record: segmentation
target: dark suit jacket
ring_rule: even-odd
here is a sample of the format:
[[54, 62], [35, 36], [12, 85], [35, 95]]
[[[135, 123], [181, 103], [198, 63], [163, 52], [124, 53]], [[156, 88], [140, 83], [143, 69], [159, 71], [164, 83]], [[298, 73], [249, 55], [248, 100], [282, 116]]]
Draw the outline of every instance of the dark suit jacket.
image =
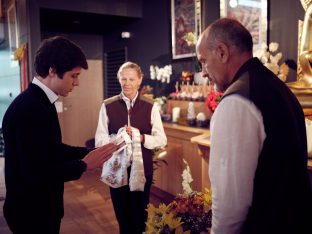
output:
[[55, 107], [49, 100], [43, 90], [36, 85], [31, 83], [26, 91], [20, 94], [11, 104], [5, 114], [3, 121], [3, 133], [5, 144], [5, 176], [7, 193], [4, 208], [4, 214], [8, 223], [13, 221], [14, 225], [27, 222], [31, 225], [36, 225], [41, 222], [55, 222], [60, 221], [64, 214], [63, 207], [63, 201], [64, 181], [79, 179], [86, 168], [85, 163], [79, 160], [88, 153], [87, 149], [82, 147], [73, 147], [62, 143], [61, 132]]

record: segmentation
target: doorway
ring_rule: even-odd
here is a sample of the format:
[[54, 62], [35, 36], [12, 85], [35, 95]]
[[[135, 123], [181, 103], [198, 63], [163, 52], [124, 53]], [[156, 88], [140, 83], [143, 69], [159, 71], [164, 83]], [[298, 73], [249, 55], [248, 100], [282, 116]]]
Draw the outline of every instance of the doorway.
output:
[[75, 88], [73, 92], [71, 92], [69, 96], [65, 98], [61, 97], [59, 100], [59, 108], [56, 108], [62, 112], [58, 112], [62, 133], [62, 139], [64, 143], [75, 146], [85, 146], [86, 142], [94, 137], [98, 121], [99, 110], [103, 101], [103, 69], [102, 60], [88, 60], [88, 70], [82, 70], [79, 80], [79, 86]]

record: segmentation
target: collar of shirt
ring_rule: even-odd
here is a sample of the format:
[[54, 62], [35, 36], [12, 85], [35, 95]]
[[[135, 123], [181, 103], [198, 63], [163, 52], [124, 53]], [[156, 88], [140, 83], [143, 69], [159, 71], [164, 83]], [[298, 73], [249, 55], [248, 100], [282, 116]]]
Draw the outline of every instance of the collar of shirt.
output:
[[128, 98], [122, 93], [121, 92], [121, 97], [126, 104], [128, 110], [131, 108], [129, 107], [133, 107], [136, 100], [138, 96], [138, 91], [132, 101]]
[[35, 76], [32, 82], [34, 84], [40, 87], [45, 93], [49, 99], [52, 105], [58, 98], [58, 95], [57, 95], [49, 88], [38, 79]]

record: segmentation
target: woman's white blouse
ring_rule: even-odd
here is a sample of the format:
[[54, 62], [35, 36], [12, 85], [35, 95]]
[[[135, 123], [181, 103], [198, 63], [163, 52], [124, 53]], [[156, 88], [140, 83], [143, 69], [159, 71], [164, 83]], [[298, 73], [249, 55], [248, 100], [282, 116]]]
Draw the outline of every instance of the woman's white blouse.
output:
[[[165, 134], [160, 114], [158, 106], [155, 103], [152, 108], [150, 119], [150, 124], [151, 122], [152, 128], [151, 135], [144, 134], [145, 139], [144, 143], [144, 147], [148, 149], [153, 149], [167, 145], [167, 138]], [[109, 143], [109, 136], [108, 125], [109, 121], [106, 110], [105, 104], [103, 103], [100, 110], [98, 124], [95, 136], [95, 146], [98, 147], [103, 145]], [[125, 102], [128, 110], [134, 104], [137, 96], [131, 101], [123, 95], [121, 96]]]

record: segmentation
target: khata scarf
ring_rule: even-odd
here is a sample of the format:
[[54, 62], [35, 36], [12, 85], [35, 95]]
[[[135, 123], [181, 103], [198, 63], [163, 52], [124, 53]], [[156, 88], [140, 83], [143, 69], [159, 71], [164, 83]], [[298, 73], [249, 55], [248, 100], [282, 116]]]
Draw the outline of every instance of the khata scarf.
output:
[[116, 137], [112, 137], [111, 140], [115, 140], [117, 138], [121, 135], [124, 139], [126, 143], [126, 146], [121, 148], [121, 150], [117, 150], [110, 159], [103, 164], [101, 179], [102, 181], [111, 187], [118, 188], [124, 186], [128, 184], [128, 178], [127, 169], [131, 164], [131, 169], [129, 183], [130, 191], [144, 191], [144, 187], [146, 180], [144, 172], [143, 160], [141, 146], [140, 137], [140, 133], [138, 129], [132, 127], [132, 141], [126, 132], [125, 128], [123, 127], [119, 129]]

